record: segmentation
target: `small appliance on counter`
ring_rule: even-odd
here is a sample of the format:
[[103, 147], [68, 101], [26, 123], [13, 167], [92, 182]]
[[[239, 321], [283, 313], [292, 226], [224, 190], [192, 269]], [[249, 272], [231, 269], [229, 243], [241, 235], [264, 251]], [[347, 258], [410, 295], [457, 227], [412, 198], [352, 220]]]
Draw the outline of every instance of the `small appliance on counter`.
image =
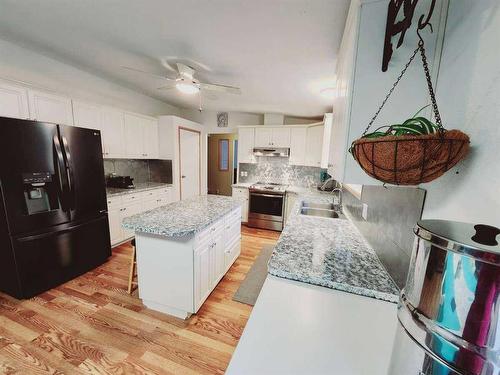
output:
[[499, 228], [482, 224], [470, 224], [440, 220], [424, 220], [418, 222], [414, 230], [416, 236], [406, 285], [401, 293], [398, 314], [399, 322], [393, 349], [389, 374], [394, 375], [408, 374], [423, 375], [475, 375], [500, 375], [500, 261]]
[[133, 182], [133, 178], [129, 176], [120, 176], [113, 174], [112, 174], [107, 177], [106, 183], [107, 187], [125, 189], [134, 189], [135, 187]]

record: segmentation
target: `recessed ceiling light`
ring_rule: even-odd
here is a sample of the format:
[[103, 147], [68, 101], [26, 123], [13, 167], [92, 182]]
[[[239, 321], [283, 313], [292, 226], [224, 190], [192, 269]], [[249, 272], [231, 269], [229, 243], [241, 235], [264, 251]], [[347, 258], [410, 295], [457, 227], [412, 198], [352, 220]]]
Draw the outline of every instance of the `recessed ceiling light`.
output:
[[181, 92], [185, 94], [195, 94], [199, 92], [199, 87], [196, 85], [192, 83], [183, 82], [179, 82], [176, 84], [176, 88]]
[[330, 99], [334, 99], [336, 96], [336, 89], [333, 87], [329, 87], [321, 90], [320, 93], [323, 97]]

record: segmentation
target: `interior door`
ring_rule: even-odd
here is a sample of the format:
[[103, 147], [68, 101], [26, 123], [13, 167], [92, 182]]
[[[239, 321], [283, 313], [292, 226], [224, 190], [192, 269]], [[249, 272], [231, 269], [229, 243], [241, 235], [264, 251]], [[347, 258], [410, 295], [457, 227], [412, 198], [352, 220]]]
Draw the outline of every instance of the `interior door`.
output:
[[50, 227], [64, 223], [70, 220], [68, 210], [65, 201], [64, 189], [66, 185], [61, 147], [58, 136], [57, 126], [53, 124], [24, 120], [5, 118], [0, 118], [0, 148], [2, 152], [2, 158], [0, 158], [0, 188], [3, 194], [11, 234], [18, 234], [45, 230]]
[[183, 128], [179, 128], [179, 142], [180, 164], [180, 189], [181, 199], [187, 199], [201, 194], [200, 177], [201, 168], [200, 163], [200, 132], [194, 130]]
[[96, 130], [61, 125], [59, 128], [64, 153], [69, 168], [67, 172], [70, 186], [71, 208], [71, 214], [72, 220], [89, 219], [104, 215], [107, 209], [104, 172], [100, 132]]
[[234, 142], [237, 134], [211, 134], [208, 138], [208, 190], [209, 194], [232, 196], [232, 189], [233, 175], [235, 166], [233, 166]]

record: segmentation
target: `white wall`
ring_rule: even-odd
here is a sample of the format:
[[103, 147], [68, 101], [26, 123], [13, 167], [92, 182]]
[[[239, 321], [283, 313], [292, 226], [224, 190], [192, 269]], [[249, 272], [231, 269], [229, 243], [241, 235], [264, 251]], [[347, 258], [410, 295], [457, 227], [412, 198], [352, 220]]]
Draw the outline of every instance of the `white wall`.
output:
[[440, 178], [431, 183], [421, 186], [428, 190], [423, 214], [424, 218], [436, 218], [494, 225], [500, 228], [500, 55], [498, 47], [498, 40], [500, 33], [500, 3], [496, 0], [471, 1], [467, 0], [452, 0], [450, 4], [437, 88], [437, 100], [445, 127], [461, 129], [471, 137], [471, 154], [459, 165]]
[[[70, 97], [120, 108], [148, 115], [179, 114], [179, 109], [168, 104], [119, 85], [74, 67], [19, 46], [7, 41], [0, 39], [0, 79], [20, 81], [39, 88], [55, 91]], [[119, 69], [119, 61], [116, 68]]]
[[[264, 115], [257, 113], [235, 112], [228, 112], [228, 128], [219, 128], [217, 125], [217, 111], [202, 111], [201, 114], [198, 110], [186, 109], [181, 109], [181, 115], [182, 117], [198, 123], [204, 125], [208, 134], [215, 134], [232, 133], [237, 132], [237, 127], [243, 125], [264, 125]], [[290, 116], [284, 116], [284, 125], [303, 124], [314, 123], [322, 120], [322, 118], [318, 119], [305, 118]]]

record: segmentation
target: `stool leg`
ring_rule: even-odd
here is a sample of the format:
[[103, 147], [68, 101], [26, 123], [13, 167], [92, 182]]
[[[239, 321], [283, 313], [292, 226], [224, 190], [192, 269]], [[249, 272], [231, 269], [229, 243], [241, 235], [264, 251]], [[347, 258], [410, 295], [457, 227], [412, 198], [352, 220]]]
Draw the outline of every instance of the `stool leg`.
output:
[[128, 285], [128, 293], [130, 294], [132, 293], [132, 289], [133, 279], [135, 274], [136, 262], [135, 260], [136, 256], [136, 249], [134, 245], [133, 248], [131, 257], [130, 262], [130, 267]]

